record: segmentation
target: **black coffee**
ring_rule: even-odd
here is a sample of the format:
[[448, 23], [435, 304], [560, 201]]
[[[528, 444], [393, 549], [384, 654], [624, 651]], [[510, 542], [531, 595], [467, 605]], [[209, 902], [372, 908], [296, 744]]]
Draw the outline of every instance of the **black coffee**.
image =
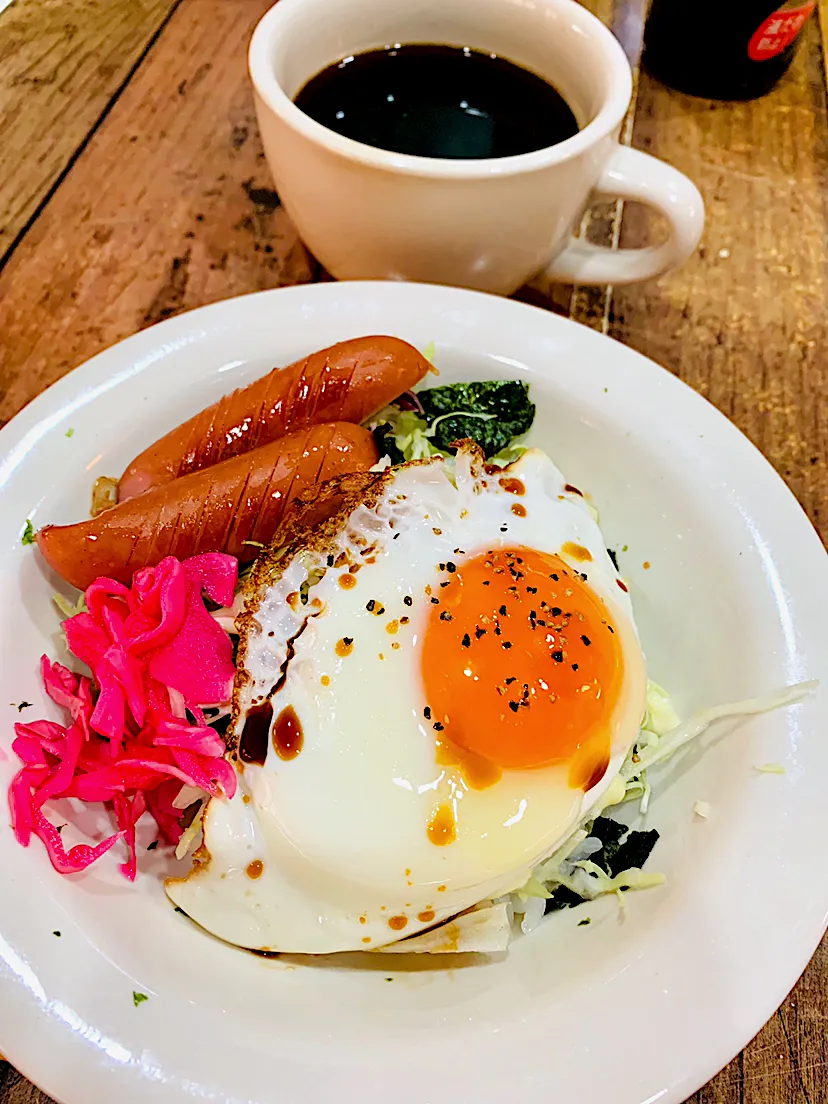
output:
[[536, 151], [556, 144], [579, 132], [574, 114], [558, 91], [542, 78], [501, 57], [465, 48], [440, 45], [409, 45], [374, 50], [334, 63], [313, 77], [296, 96], [296, 105], [310, 117], [330, 129], [359, 142], [399, 153], [446, 159], [499, 158]]

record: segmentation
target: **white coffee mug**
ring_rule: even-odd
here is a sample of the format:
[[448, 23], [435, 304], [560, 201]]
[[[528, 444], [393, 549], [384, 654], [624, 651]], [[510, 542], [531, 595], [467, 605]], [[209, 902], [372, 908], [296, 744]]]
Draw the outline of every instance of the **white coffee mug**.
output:
[[[339, 279], [400, 279], [460, 285], [506, 295], [544, 269], [552, 279], [588, 284], [624, 284], [651, 278], [685, 261], [697, 247], [703, 228], [703, 201], [695, 185], [674, 168], [648, 155], [618, 144], [618, 134], [631, 97], [631, 71], [620, 44], [600, 21], [572, 0], [315, 0], [282, 0], [261, 19], [250, 44], [249, 62], [264, 150], [281, 199], [304, 242], [324, 266]], [[399, 154], [356, 142], [319, 124], [294, 105], [293, 98], [310, 78], [342, 57], [397, 43], [449, 44], [494, 52], [549, 80], [564, 96], [578, 120], [580, 132], [554, 146], [515, 156], [474, 160], [451, 160]], [[648, 248], [611, 250], [572, 237], [588, 205], [607, 197], [634, 200], [656, 209], [669, 221], [669, 238], [662, 244]]]

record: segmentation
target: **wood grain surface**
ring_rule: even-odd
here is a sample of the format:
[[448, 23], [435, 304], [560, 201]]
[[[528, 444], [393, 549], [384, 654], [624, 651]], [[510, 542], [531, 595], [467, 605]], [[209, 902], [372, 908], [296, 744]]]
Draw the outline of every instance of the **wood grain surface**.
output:
[[[273, 191], [258, 139], [245, 66], [246, 41], [270, 0], [18, 0], [0, 18], [0, 224], [0, 244], [17, 238], [0, 273], [0, 424], [67, 371], [105, 346], [176, 312], [246, 291], [320, 279], [325, 275], [299, 242]], [[656, 281], [628, 288], [581, 289], [533, 283], [519, 297], [565, 313], [652, 356], [708, 397], [754, 440], [786, 480], [819, 528], [828, 520], [828, 447], [825, 402], [828, 203], [828, 121], [824, 64], [828, 5], [811, 24], [790, 72], [772, 94], [748, 104], [718, 104], [682, 96], [641, 75], [623, 139], [670, 161], [700, 184], [709, 215], [701, 250], [685, 267]], [[693, 1104], [827, 1104], [828, 945], [822, 945], [791, 995], [765, 1028], [723, 1072], [692, 1098]], [[653, 231], [639, 211], [610, 203], [589, 213], [583, 232], [604, 243], [637, 244]], [[615, 29], [634, 65], [638, 59], [646, 0], [589, 0], [588, 6]], [[6, 1065], [0, 1064], [0, 1104], [44, 1104], [47, 1099]], [[8, 49], [9, 26], [17, 44]]]
[[73, 3], [66, 0], [18, 0], [3, 14], [0, 29], [0, 264], [18, 241], [119, 94], [179, 0], [85, 0]]

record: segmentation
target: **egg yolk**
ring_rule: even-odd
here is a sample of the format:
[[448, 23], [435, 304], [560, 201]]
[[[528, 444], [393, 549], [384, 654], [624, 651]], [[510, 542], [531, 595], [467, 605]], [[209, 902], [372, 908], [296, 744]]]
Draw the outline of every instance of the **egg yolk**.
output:
[[560, 557], [521, 547], [494, 550], [455, 564], [438, 565], [443, 577], [432, 593], [439, 600], [432, 604], [422, 650], [422, 670], [430, 723], [440, 736], [502, 768], [535, 768], [555, 764], [570, 764], [569, 785], [587, 790], [600, 779], [609, 763], [612, 719], [623, 680], [622, 647], [605, 603], [591, 589], [585, 576], [566, 565]]

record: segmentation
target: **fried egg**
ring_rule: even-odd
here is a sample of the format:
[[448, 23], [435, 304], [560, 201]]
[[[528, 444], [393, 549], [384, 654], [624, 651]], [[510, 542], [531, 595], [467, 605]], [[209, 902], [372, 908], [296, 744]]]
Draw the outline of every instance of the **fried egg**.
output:
[[230, 943], [259, 950], [317, 953], [382, 948], [524, 884], [535, 865], [554, 850], [609, 786], [639, 731], [645, 707], [646, 673], [626, 587], [618, 576], [588, 504], [545, 454], [533, 448], [506, 469], [491, 468], [474, 446], [463, 446], [452, 464], [440, 457], [334, 481], [295, 512], [281, 547], [260, 560], [249, 584], [241, 631], [232, 736], [241, 785], [232, 801], [211, 800], [204, 816], [204, 844], [189, 878], [167, 883], [169, 897], [203, 927]]

